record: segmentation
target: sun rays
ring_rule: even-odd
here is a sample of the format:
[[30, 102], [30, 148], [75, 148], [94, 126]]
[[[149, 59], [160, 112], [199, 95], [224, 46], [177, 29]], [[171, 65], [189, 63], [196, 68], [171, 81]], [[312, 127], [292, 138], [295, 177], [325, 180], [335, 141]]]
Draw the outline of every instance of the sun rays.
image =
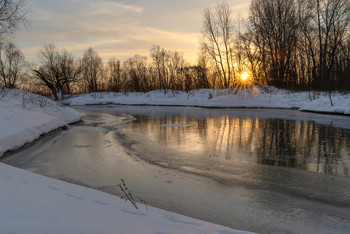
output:
[[257, 94], [259, 94], [258, 90], [253, 84], [253, 78], [251, 74], [247, 71], [243, 71], [237, 76], [236, 77], [234, 82], [234, 86], [231, 92], [230, 99], [233, 95], [237, 95], [237, 97], [236, 101], [239, 102], [241, 98], [240, 99], [242, 93], [243, 94], [243, 98], [246, 99], [247, 99], [248, 95]]

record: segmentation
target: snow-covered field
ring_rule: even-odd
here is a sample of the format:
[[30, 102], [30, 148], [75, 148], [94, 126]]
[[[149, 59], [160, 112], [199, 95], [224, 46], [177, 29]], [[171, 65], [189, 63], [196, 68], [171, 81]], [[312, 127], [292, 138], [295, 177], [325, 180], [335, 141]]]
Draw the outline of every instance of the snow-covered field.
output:
[[[0, 163], [0, 185], [1, 189], [0, 198], [0, 233], [7, 233], [217, 233], [221, 234], [232, 233], [245, 233], [214, 224], [205, 222], [151, 207], [148, 212], [141, 204], [138, 211], [128, 202], [109, 194], [41, 176]], [[83, 115], [74, 110], [33, 94], [16, 90], [0, 90], [0, 155], [9, 150], [17, 148], [37, 138], [41, 135], [79, 120]]]
[[246, 108], [277, 108], [298, 109], [304, 111], [309, 111], [327, 113], [333, 113], [350, 115], [350, 95], [332, 94], [331, 98], [333, 106], [327, 93], [291, 92], [285, 90], [281, 90], [271, 87], [266, 87], [252, 86], [254, 87], [220, 90], [204, 89], [187, 92], [158, 90], [147, 93], [94, 93], [74, 96], [66, 100], [65, 103], [71, 105], [111, 104], [140, 105], [196, 106], [201, 107]]

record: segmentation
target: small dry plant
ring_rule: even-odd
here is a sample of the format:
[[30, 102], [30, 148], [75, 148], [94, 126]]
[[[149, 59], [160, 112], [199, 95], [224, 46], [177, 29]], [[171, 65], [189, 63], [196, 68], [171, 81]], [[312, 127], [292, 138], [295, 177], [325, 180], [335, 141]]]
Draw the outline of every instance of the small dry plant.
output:
[[[131, 190], [127, 189], [129, 188], [127, 187], [124, 179], [121, 179], [121, 183], [116, 186], [121, 190], [125, 197], [121, 197], [125, 200], [128, 201], [130, 201], [134, 207], [138, 210], [138, 207], [136, 201], [133, 196]], [[148, 212], [148, 207], [145, 200], [137, 196], [137, 199], [145, 205]]]

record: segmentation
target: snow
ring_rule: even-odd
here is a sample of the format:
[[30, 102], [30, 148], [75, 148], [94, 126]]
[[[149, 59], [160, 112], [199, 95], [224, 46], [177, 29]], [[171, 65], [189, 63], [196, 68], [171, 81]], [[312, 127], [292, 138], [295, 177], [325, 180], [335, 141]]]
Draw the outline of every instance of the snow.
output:
[[299, 110], [316, 112], [329, 113], [341, 114], [350, 115], [350, 95], [335, 95], [331, 98], [333, 105], [332, 107], [329, 96], [325, 95], [322, 95], [317, 99], [309, 103], [307, 103]]
[[331, 104], [328, 93], [292, 92], [286, 90], [282, 90], [266, 86], [250, 86], [252, 87], [221, 90], [209, 89], [194, 90], [187, 93], [179, 91], [165, 90], [152, 91], [147, 93], [96, 93], [77, 95], [65, 100], [65, 103], [69, 105], [90, 105], [111, 104], [134, 105], [150, 105], [173, 106], [186, 106], [207, 107], [230, 108], [271, 108], [298, 109], [302, 111], [308, 111], [326, 113], [332, 113], [350, 115], [350, 95], [332, 94], [333, 107]]
[[209, 223], [151, 207], [147, 211], [146, 207], [139, 204], [139, 210], [135, 209], [132, 204], [112, 195], [87, 188], [48, 178], [3, 164], [0, 164], [0, 186], [3, 190], [0, 194], [0, 229], [1, 233], [122, 233], [216, 233], [220, 234], [237, 233], [247, 233], [245, 232], [237, 231], [214, 224]]
[[[45, 177], [0, 163], [0, 185], [1, 189], [0, 198], [0, 233], [7, 233], [216, 233], [220, 234], [237, 233], [248, 233], [220, 226], [151, 207], [139, 206], [139, 210], [135, 209], [132, 204], [117, 197], [109, 194]], [[80, 120], [83, 115], [72, 109], [61, 105], [37, 95], [17, 90], [0, 90], [0, 155], [9, 150], [13, 150], [37, 138], [41, 135]], [[119, 122], [111, 119], [109, 124], [118, 126]]]
[[72, 109], [56, 103], [43, 97], [23, 91], [15, 90], [0, 90], [0, 124], [1, 128], [0, 135], [0, 156], [6, 151], [15, 149], [23, 145], [36, 139], [41, 135], [80, 120], [83, 115]]

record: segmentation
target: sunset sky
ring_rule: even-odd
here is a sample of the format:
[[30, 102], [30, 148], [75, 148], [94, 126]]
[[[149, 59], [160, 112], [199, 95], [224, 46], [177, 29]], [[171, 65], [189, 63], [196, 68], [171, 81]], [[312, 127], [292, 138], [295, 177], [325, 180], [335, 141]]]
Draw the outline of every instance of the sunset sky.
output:
[[[199, 46], [199, 39], [203, 18], [203, 11], [206, 7], [215, 5], [218, 0], [108, 0], [99, 1], [95, 0], [28, 0], [31, 9], [28, 15], [30, 22], [26, 29], [20, 26], [14, 40], [24, 53], [28, 61], [35, 61], [38, 53], [44, 44], [53, 43], [60, 49], [67, 49], [77, 57], [82, 57], [84, 51], [89, 47], [93, 47], [105, 61], [114, 56], [119, 59], [124, 60], [136, 54], [148, 56], [150, 47], [154, 44], [170, 49], [184, 52], [186, 59], [195, 61]], [[250, 0], [228, 0], [235, 16], [247, 16]]]

